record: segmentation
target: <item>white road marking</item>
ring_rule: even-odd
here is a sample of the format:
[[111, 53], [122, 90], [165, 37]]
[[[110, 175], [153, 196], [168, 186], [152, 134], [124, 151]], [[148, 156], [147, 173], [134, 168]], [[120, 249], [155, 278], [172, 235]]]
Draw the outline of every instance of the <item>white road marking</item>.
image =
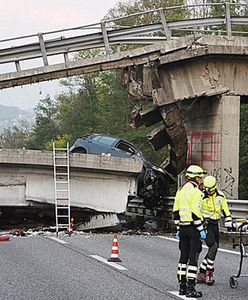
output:
[[[240, 255], [240, 252], [236, 251], [234, 251], [226, 249], [219, 248], [218, 251], [222, 252], [227, 253], [238, 255]], [[175, 242], [179, 242], [179, 240], [174, 238], [166, 237], [162, 236], [158, 236], [159, 238], [172, 241]], [[207, 249], [209, 248], [205, 245], [203, 245], [203, 248]]]
[[92, 257], [100, 261], [113, 267], [119, 270], [127, 270], [126, 268], [120, 265], [119, 265], [114, 262], [110, 262], [108, 261], [104, 258], [97, 255], [89, 255]]
[[195, 298], [187, 298], [186, 296], [180, 295], [179, 296], [179, 292], [175, 291], [167, 291], [171, 294], [174, 295], [179, 298], [182, 299], [186, 300], [191, 299], [197, 299]]
[[63, 244], [67, 244], [67, 242], [55, 237], [49, 236], [48, 238], [55, 241], [60, 243]]

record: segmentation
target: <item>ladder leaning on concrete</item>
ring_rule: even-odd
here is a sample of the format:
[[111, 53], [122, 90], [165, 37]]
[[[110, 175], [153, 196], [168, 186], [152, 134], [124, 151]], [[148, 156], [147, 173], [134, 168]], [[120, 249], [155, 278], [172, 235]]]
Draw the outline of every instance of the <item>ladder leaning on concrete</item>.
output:
[[55, 207], [56, 229], [56, 233], [58, 237], [59, 229], [67, 229], [71, 233], [70, 222], [70, 193], [69, 158], [69, 142], [66, 148], [56, 148], [54, 141], [53, 144], [53, 148], [54, 170], [54, 176], [55, 198]]

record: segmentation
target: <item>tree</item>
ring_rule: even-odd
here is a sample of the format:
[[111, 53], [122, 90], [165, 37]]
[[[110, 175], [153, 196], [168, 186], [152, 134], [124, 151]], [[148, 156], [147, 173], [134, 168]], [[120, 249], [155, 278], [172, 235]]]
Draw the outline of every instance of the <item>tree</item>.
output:
[[63, 128], [60, 127], [60, 123], [58, 121], [58, 109], [56, 101], [52, 100], [48, 95], [46, 98], [40, 100], [39, 104], [35, 108], [35, 112], [36, 116], [35, 121], [35, 125], [32, 131], [31, 136], [28, 142], [28, 147], [32, 149], [44, 149], [47, 143], [48, 142], [54, 139], [62, 132], [63, 132]]
[[28, 144], [28, 141], [31, 135], [31, 124], [25, 121], [26, 120], [21, 120], [19, 123], [11, 128], [6, 128], [0, 136], [0, 143], [1, 147], [11, 149], [19, 149], [26, 148]]
[[[109, 18], [117, 18], [141, 12], [146, 12], [161, 8], [167, 8], [176, 6], [180, 6], [184, 5], [184, 0], [160, 0], [156, 1], [152, 0], [133, 0], [131, 1], [122, 1], [117, 3], [115, 7], [109, 10], [107, 16]], [[116, 24], [123, 25], [136, 26], [136, 25], [153, 23], [160, 20], [160, 16], [159, 16], [158, 12], [153, 12], [148, 14], [144, 14], [137, 16], [129, 17], [122, 20], [115, 21]], [[168, 9], [166, 14], [166, 18], [168, 21], [175, 20], [182, 18], [184, 10], [180, 9], [181, 14], [178, 14], [178, 11]]]
[[240, 153], [239, 172], [240, 176], [239, 177], [239, 198], [242, 199], [248, 199], [248, 194], [247, 190], [248, 182], [247, 172], [248, 168], [248, 125], [247, 121], [248, 117], [248, 104], [243, 103], [241, 104], [240, 115]]
[[[183, 7], [184, 3], [184, 0], [156, 0], [158, 1], [150, 0], [133, 0], [131, 1], [121, 1], [117, 3], [115, 7], [109, 10], [106, 16], [107, 19], [111, 19], [122, 18], [119, 20], [114, 20], [113, 22], [116, 26], [121, 28], [125, 27], [127, 28], [136, 26], [140, 25], [144, 25], [157, 23], [161, 23], [161, 18], [160, 13], [158, 9], [162, 8], [164, 9], [163, 13], [167, 22], [186, 19], [188, 15], [188, 10]], [[122, 50], [131, 49], [139, 47], [138, 45], [134, 45], [130, 46], [121, 46]], [[162, 31], [160, 32], [153, 33], [154, 36], [164, 36], [165, 32]], [[179, 36], [185, 33], [179, 31], [174, 31], [174, 34]], [[135, 16], [127, 16], [133, 14]], [[139, 13], [143, 12], [143, 14]]]
[[[234, 0], [230, 1], [222, 0], [186, 0], [184, 4], [191, 5], [199, 5], [190, 9], [191, 15], [194, 18], [202, 18], [221, 17], [226, 18], [226, 11], [229, 6], [230, 14], [233, 17], [238, 17], [247, 15], [248, 10], [248, 6], [243, 4], [247, 4], [247, 0]], [[226, 34], [226, 24], [221, 25], [217, 25], [205, 26], [204, 29], [208, 29], [216, 31], [218, 30], [221, 34]], [[243, 32], [248, 31], [248, 25], [232, 25], [232, 31]]]

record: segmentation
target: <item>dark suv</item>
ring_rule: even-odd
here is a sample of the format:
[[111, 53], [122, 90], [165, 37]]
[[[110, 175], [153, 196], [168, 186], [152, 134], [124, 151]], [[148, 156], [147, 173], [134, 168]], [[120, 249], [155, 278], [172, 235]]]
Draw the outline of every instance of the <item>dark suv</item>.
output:
[[145, 206], [148, 208], [153, 207], [157, 205], [160, 198], [166, 195], [168, 196], [168, 178], [166, 173], [159, 167], [147, 160], [145, 158], [141, 151], [139, 151], [136, 147], [124, 140], [119, 138], [106, 135], [98, 134], [90, 134], [77, 139], [76, 141], [70, 149], [70, 153], [81, 153], [101, 155], [103, 153], [110, 154], [116, 157], [127, 157], [136, 156], [140, 158], [143, 162], [143, 171], [138, 180], [138, 196], [142, 198]]
[[70, 148], [70, 152], [75, 153], [84, 153], [100, 155], [103, 153], [108, 153], [116, 157], [129, 157], [133, 155], [140, 157], [142, 160], [144, 159], [143, 154], [132, 145], [124, 140], [115, 137], [99, 134], [90, 134], [92, 135], [87, 135], [77, 139], [73, 146]]

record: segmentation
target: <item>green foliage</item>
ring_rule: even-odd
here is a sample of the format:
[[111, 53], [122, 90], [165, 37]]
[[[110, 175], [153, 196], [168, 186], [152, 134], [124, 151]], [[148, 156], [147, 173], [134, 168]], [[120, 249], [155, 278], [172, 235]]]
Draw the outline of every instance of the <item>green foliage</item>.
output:
[[[156, 0], [158, 1], [150, 0], [133, 0], [131, 1], [119, 1], [114, 8], [110, 9], [107, 15], [108, 18], [115, 18], [124, 17], [128, 15], [133, 14], [140, 12], [150, 11], [161, 8], [167, 8], [173, 6], [180, 6], [184, 4], [184, 0]], [[151, 13], [143, 14], [138, 16], [134, 16], [115, 21], [116, 24], [122, 26], [134, 26], [142, 24], [149, 24], [160, 21], [160, 17], [157, 11]], [[180, 10], [180, 15], [177, 10], [170, 10], [166, 11], [166, 20], [170, 21], [173, 20], [178, 20], [182, 18], [185, 12], [181, 7]]]
[[62, 136], [57, 136], [57, 138], [53, 141], [49, 141], [46, 145], [46, 150], [53, 150], [53, 142], [55, 143], [55, 147], [58, 148], [66, 148], [67, 146], [68, 141], [71, 139], [70, 135], [66, 134]]
[[[192, 17], [195, 18], [209, 17], [207, 18], [216, 17], [221, 17], [225, 20], [227, 6], [225, 6], [229, 4], [229, 8], [231, 17], [239, 17], [248, 15], [248, 6], [242, 5], [243, 4], [247, 4], [247, 0], [232, 0], [228, 1], [224, 0], [186, 0], [185, 3], [189, 5], [203, 5], [196, 8], [192, 8], [189, 10]], [[215, 25], [205, 26], [205, 29], [216, 30], [220, 31], [220, 33], [225, 35], [227, 30], [225, 23], [221, 25]], [[233, 32], [235, 31], [237, 32], [234, 34], [242, 33], [243, 36], [245, 31], [248, 33], [248, 25], [234, 25], [232, 24], [231, 28]]]
[[35, 121], [35, 125], [32, 132], [31, 136], [28, 142], [28, 147], [32, 149], [45, 149], [47, 142], [48, 142], [56, 138], [63, 130], [59, 123], [57, 118], [58, 112], [58, 107], [56, 101], [52, 100], [48, 95], [46, 98], [41, 100], [38, 104], [35, 109], [36, 116]]
[[[147, 134], [152, 131], [157, 124], [153, 127], [148, 128], [142, 127], [135, 129], [130, 128], [128, 124], [133, 105], [121, 84], [121, 71], [104, 71], [106, 72], [88, 74], [68, 79], [61, 80], [61, 84], [68, 89], [53, 100], [48, 96], [40, 101], [35, 110], [36, 116], [36, 122], [32, 132], [15, 128], [6, 130], [0, 137], [2, 147], [17, 148], [27, 147], [31, 149], [52, 149], [52, 141], [56, 142], [56, 147], [64, 147], [67, 141], [71, 144], [80, 136], [94, 132], [113, 135], [125, 139], [133, 144], [144, 153], [145, 157], [158, 165], [162, 163], [168, 155], [167, 147], [156, 152], [152, 148], [148, 143]], [[172, 6], [179, 6], [185, 4], [223, 3], [223, 6], [216, 6], [206, 9], [201, 7], [195, 10], [191, 9], [166, 9], [166, 21], [186, 19], [192, 17], [214, 16], [225, 15], [224, 0], [173, 0], [130, 0], [128, 1], [119, 1], [115, 7], [109, 11], [107, 18], [116, 18], [134, 13]], [[247, 123], [248, 113], [248, 104], [241, 104], [240, 144], [240, 177], [239, 190], [240, 198], [248, 199], [247, 187], [248, 183], [247, 171], [248, 167], [248, 127]], [[114, 22], [119, 26], [135, 26], [139, 24], [148, 24], [161, 20], [158, 12], [124, 19]], [[87, 59], [102, 54], [100, 49], [81, 51], [75, 59]], [[247, 15], [247, 10], [238, 5], [231, 7], [231, 14]], [[248, 30], [240, 24], [235, 30]], [[219, 29], [225, 30], [225, 25], [220, 25]], [[232, 3], [242, 3], [246, 1], [232, 1]], [[126, 50], [131, 48], [127, 45]], [[144, 102], [143, 106], [148, 105]], [[183, 33], [179, 31], [178, 35]]]
[[152, 147], [149, 143], [147, 137], [148, 133], [150, 133], [156, 126], [157, 128], [159, 124], [157, 124], [151, 127], [147, 128], [143, 126], [139, 128], [135, 129], [131, 129], [127, 132], [123, 132], [122, 137], [123, 138], [124, 138], [134, 145], [143, 152], [144, 156], [151, 161], [156, 164], [159, 165], [163, 162], [168, 155], [168, 150], [166, 146], [162, 149], [158, 151], [154, 151]]
[[[113, 19], [117, 18], [124, 17], [131, 14], [137, 14], [127, 18], [123, 18], [120, 20], [115, 20], [114, 22], [116, 26], [125, 27], [129, 27], [141, 25], [153, 24], [156, 22], [161, 24], [161, 19], [160, 14], [158, 10], [160, 8], [167, 9], [164, 12], [167, 22], [186, 19], [189, 15], [187, 10], [181, 7], [180, 6], [184, 5], [184, 0], [156, 0], [158, 1], [150, 0], [134, 0], [130, 1], [119, 1], [114, 8], [110, 9], [106, 17], [109, 19]], [[122, 46], [122, 50], [132, 49], [138, 47], [133, 45], [131, 46]], [[165, 36], [165, 34], [163, 31], [153, 35]], [[170, 7], [174, 7], [179, 6], [179, 7], [175, 9], [170, 9]], [[147, 12], [147, 13], [136, 15], [141, 12]], [[180, 35], [184, 33], [180, 32], [177, 34]], [[149, 13], [148, 11], [153, 11]]]
[[0, 136], [0, 143], [1, 147], [9, 149], [19, 149], [26, 148], [28, 144], [28, 141], [30, 137], [30, 130], [27, 128], [26, 128], [19, 126], [15, 126], [11, 128], [4, 129], [3, 133]]
[[247, 189], [248, 183], [248, 176], [247, 172], [248, 168], [248, 121], [247, 123], [248, 115], [248, 104], [241, 104], [240, 119], [240, 152], [239, 159], [240, 157], [239, 166], [239, 174], [240, 172], [239, 181], [239, 198], [242, 199], [248, 199], [248, 193]]

